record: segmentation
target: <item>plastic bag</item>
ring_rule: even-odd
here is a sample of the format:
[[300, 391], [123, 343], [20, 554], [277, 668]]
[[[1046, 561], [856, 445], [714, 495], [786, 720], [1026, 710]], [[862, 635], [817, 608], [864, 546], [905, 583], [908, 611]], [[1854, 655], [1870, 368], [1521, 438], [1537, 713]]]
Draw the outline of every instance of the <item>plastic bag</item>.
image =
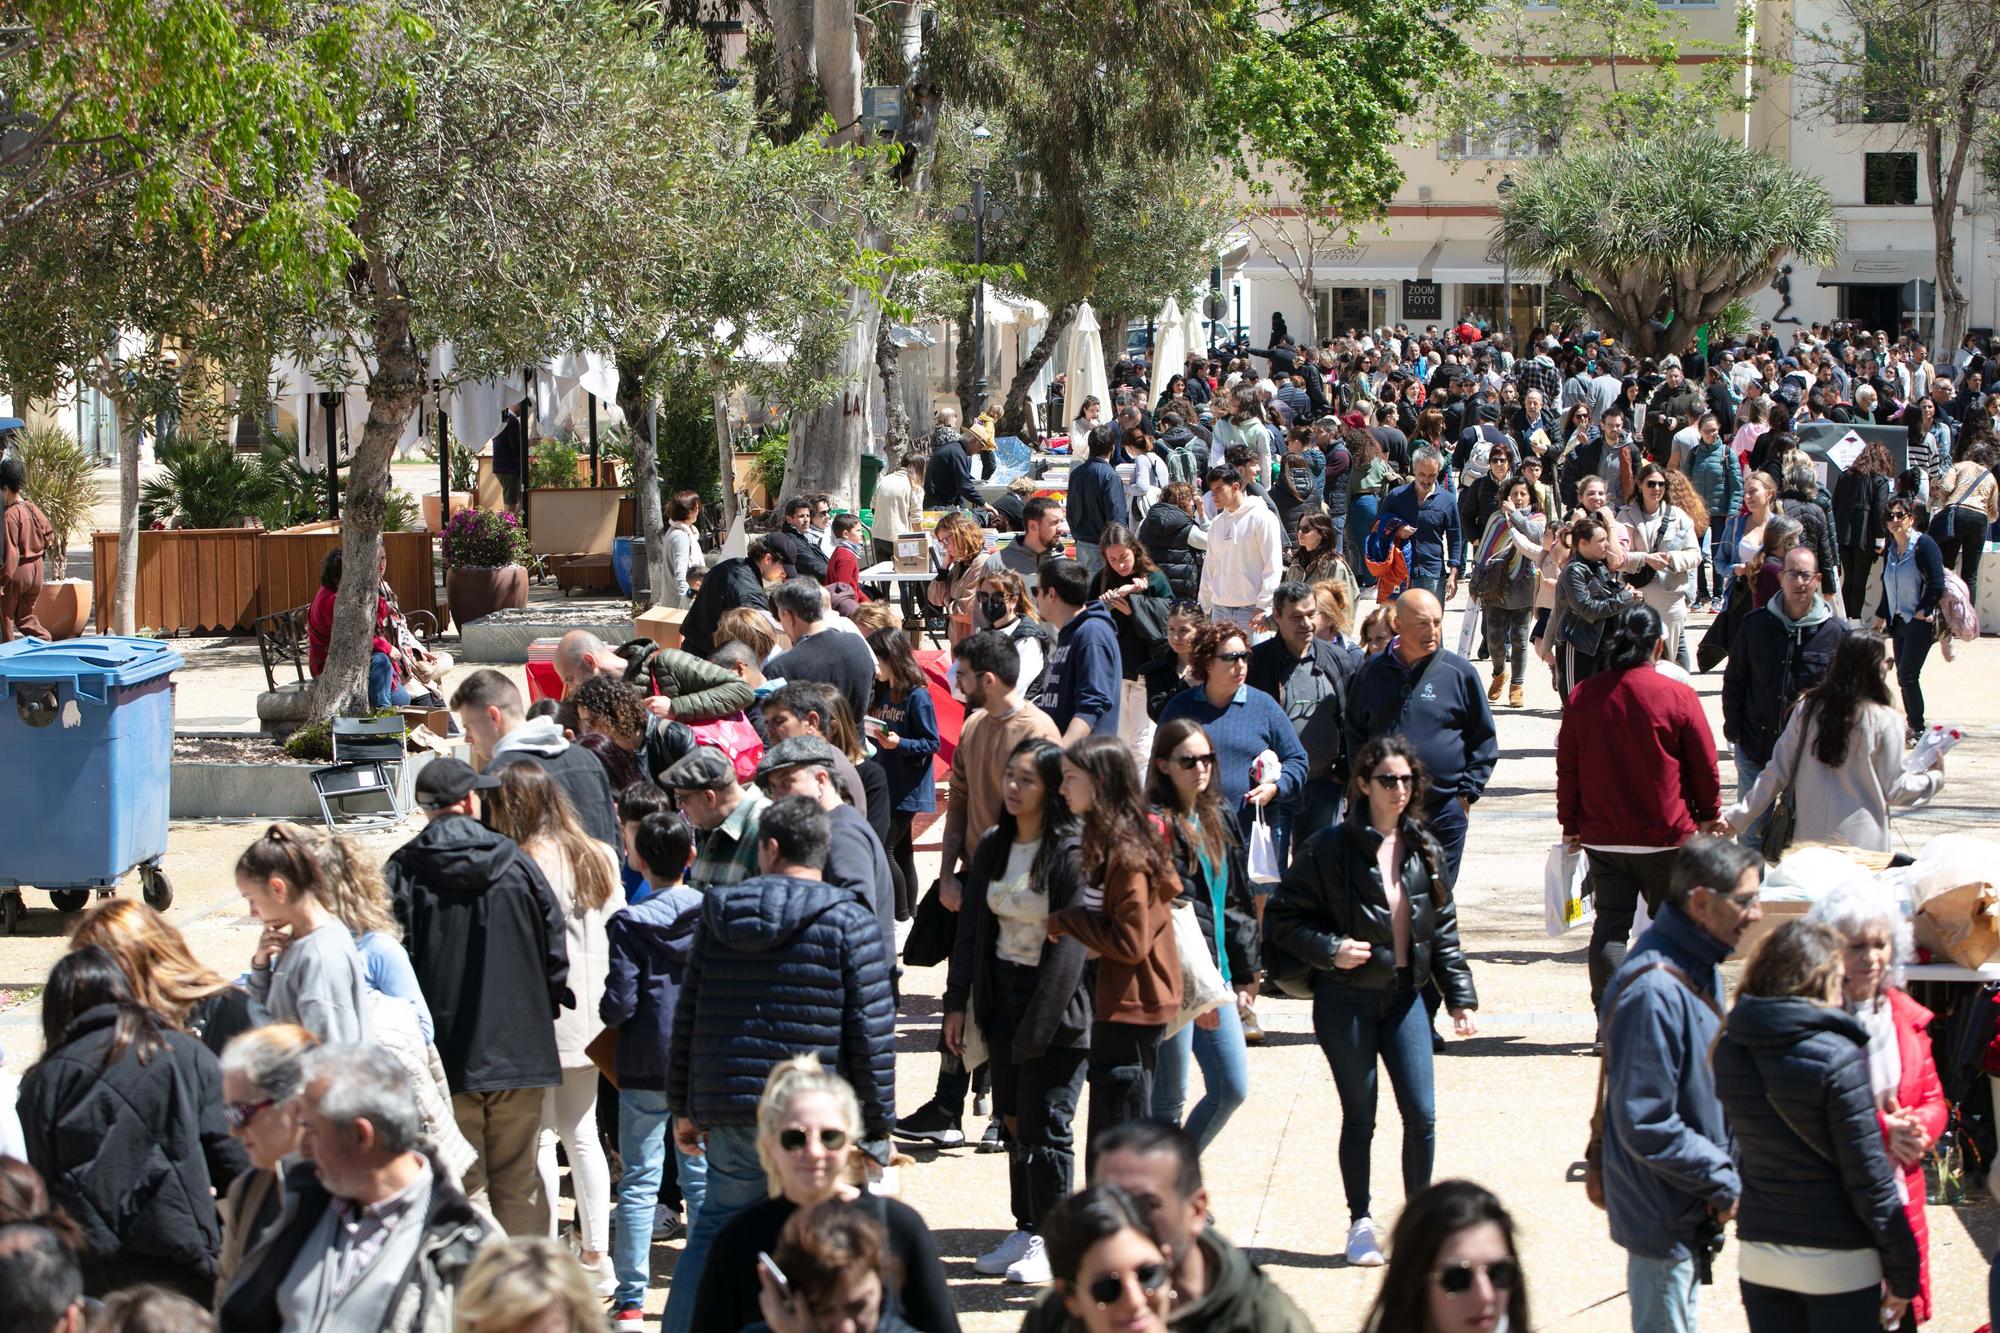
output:
[[1251, 832], [1247, 853], [1247, 873], [1251, 882], [1257, 884], [1276, 884], [1282, 877], [1275, 849], [1275, 841], [1261, 806]]
[[732, 767], [738, 781], [746, 783], [753, 780], [764, 749], [762, 740], [742, 712], [731, 717], [688, 725], [697, 742], [717, 749], [732, 761]]
[[1183, 901], [1175, 904], [1171, 916], [1182, 977], [1182, 993], [1179, 1014], [1168, 1026], [1165, 1035], [1170, 1037], [1201, 1015], [1234, 1001], [1233, 993], [1225, 982], [1204, 938], [1202, 926], [1192, 903]]
[[1557, 842], [1550, 847], [1545, 863], [1545, 928], [1547, 936], [1555, 938], [1578, 926], [1589, 924], [1594, 918], [1594, 908], [1585, 893], [1588, 869], [1588, 856], [1580, 849], [1574, 853], [1569, 852], [1563, 842]]

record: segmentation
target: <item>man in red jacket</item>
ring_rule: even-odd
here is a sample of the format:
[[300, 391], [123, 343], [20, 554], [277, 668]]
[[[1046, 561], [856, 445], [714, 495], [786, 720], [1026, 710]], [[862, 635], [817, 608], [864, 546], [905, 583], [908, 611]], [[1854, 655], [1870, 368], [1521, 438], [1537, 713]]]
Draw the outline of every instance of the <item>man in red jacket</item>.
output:
[[1587, 890], [1594, 899], [1595, 917], [1588, 954], [1592, 1007], [1597, 1010], [1606, 984], [1623, 961], [1640, 897], [1656, 913], [1670, 885], [1676, 849], [1719, 811], [1720, 787], [1714, 738], [1693, 688], [1654, 669], [1663, 629], [1657, 612], [1642, 603], [1622, 609], [1611, 621], [1603, 640], [1604, 669], [1578, 686], [1567, 704], [1557, 742], [1557, 806], [1566, 848], [1588, 856]]

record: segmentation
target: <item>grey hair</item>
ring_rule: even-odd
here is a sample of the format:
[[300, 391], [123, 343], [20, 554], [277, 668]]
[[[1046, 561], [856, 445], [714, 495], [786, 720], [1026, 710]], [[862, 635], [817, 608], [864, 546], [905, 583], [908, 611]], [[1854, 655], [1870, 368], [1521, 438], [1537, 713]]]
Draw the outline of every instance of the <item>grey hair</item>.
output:
[[805, 575], [785, 580], [768, 594], [773, 613], [788, 612], [807, 624], [817, 623], [823, 616], [826, 608], [826, 599], [821, 583]]
[[1803, 525], [1795, 518], [1779, 514], [1767, 519], [1763, 535], [1763, 551], [1769, 555], [1789, 537], [1791, 543], [1787, 550], [1797, 546], [1803, 534]]
[[1436, 464], [1442, 469], [1444, 461], [1442, 452], [1435, 447], [1427, 445], [1416, 450], [1412, 457], [1412, 469], [1418, 463], [1427, 461]]
[[304, 1079], [308, 1085], [324, 1078], [326, 1086], [318, 1099], [319, 1114], [344, 1125], [363, 1119], [370, 1123], [381, 1146], [390, 1153], [413, 1151], [420, 1143], [422, 1124], [417, 1102], [404, 1068], [390, 1052], [377, 1045], [339, 1044], [320, 1047], [305, 1057]]
[[1837, 886], [1821, 898], [1808, 912], [1808, 919], [1831, 928], [1849, 941], [1878, 923], [1886, 928], [1891, 944], [1891, 962], [1887, 984], [1901, 986], [1903, 979], [1902, 967], [1914, 957], [1913, 929], [1910, 921], [1893, 899], [1873, 883], [1852, 882]]
[[261, 1093], [275, 1101], [287, 1101], [297, 1096], [306, 1085], [305, 1062], [315, 1045], [313, 1034], [296, 1025], [277, 1024], [242, 1032], [227, 1043], [221, 1055], [221, 1067], [224, 1074], [235, 1073], [245, 1078]]

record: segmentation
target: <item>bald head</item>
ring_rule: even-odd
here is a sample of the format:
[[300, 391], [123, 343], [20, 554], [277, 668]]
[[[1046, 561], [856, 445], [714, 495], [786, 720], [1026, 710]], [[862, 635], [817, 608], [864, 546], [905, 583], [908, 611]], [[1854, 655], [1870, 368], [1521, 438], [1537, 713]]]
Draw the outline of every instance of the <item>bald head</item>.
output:
[[1395, 603], [1394, 624], [1397, 635], [1396, 652], [1407, 663], [1414, 663], [1436, 652], [1441, 642], [1442, 607], [1436, 596], [1427, 590], [1413, 587], [1403, 592]]
[[564, 684], [566, 693], [571, 692], [584, 680], [596, 674], [623, 675], [624, 661], [594, 633], [586, 630], [573, 630], [562, 636], [555, 651], [553, 662]]

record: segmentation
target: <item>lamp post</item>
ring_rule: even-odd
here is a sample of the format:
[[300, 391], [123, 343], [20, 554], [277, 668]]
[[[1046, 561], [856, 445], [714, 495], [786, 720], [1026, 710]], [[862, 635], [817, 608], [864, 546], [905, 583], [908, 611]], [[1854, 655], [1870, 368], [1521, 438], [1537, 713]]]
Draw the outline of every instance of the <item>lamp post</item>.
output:
[[[974, 169], [971, 178], [972, 195], [969, 204], [955, 206], [949, 216], [956, 223], [972, 222], [974, 232], [974, 265], [982, 270], [975, 286], [973, 321], [973, 330], [976, 367], [973, 385], [973, 411], [975, 415], [985, 409], [988, 391], [984, 312], [984, 227], [989, 218], [996, 221], [1006, 216], [1007, 208], [988, 197], [984, 177], [984, 168]], [[973, 132], [976, 138], [990, 137], [982, 125]]]
[[451, 493], [451, 461], [445, 410], [445, 386], [442, 377], [434, 377], [430, 383], [435, 397], [435, 427], [440, 467], [439, 518], [439, 531], [441, 535], [450, 517], [449, 504]]
[[338, 521], [339, 517], [338, 445], [335, 434], [335, 410], [340, 401], [340, 394], [330, 390], [322, 390], [316, 398], [324, 413], [329, 519]]
[[[1508, 334], [1511, 346], [1514, 335], [1513, 307], [1511, 285], [1511, 250], [1503, 223], [1502, 232], [1503, 289], [1503, 315], [1502, 322]], [[1504, 175], [1495, 188], [1503, 201], [1513, 192], [1516, 187], [1511, 175]]]

